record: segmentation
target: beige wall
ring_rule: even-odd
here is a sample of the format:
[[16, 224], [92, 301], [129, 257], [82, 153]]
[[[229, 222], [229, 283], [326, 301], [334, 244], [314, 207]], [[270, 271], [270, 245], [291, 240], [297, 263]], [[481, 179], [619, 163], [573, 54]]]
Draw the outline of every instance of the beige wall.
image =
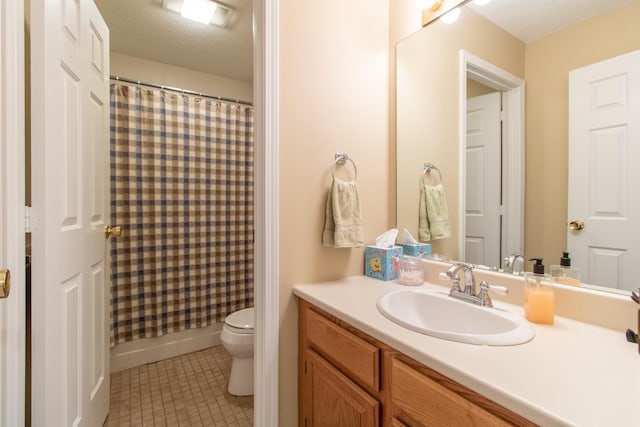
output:
[[389, 35], [390, 40], [389, 61], [389, 172], [390, 200], [389, 209], [393, 224], [397, 224], [397, 215], [396, 202], [397, 175], [396, 160], [397, 156], [396, 147], [396, 139], [397, 135], [396, 122], [397, 121], [396, 114], [397, 98], [396, 87], [396, 56], [397, 44], [401, 41], [422, 28], [422, 19], [421, 12], [416, 8], [414, 0], [394, 0], [390, 9], [390, 20]]
[[389, 196], [389, 64], [389, 0], [353, 0], [348, 2], [337, 0], [319, 2], [289, 0], [280, 2], [279, 9], [279, 86], [280, 121], [279, 164], [280, 310], [280, 426], [297, 426], [297, 305], [291, 292], [293, 284], [330, 280], [363, 273], [363, 249], [331, 249], [322, 247], [321, 239], [324, 222], [324, 207], [335, 151], [343, 152], [351, 156], [358, 166], [358, 182], [363, 212], [365, 242], [373, 242], [376, 236], [393, 225], [389, 212], [393, 201]]
[[162, 63], [151, 61], [114, 52], [110, 53], [110, 74], [117, 76], [154, 84], [163, 85], [199, 92], [209, 95], [252, 102], [253, 98], [253, 85], [251, 81], [241, 81]]
[[631, 4], [590, 20], [527, 45], [525, 78], [526, 82], [526, 202], [525, 257], [544, 257], [546, 265], [557, 264], [562, 251], [566, 249], [567, 210], [568, 114], [568, 71], [640, 48], [640, 0], [636, 0]]
[[434, 22], [401, 43], [397, 49], [398, 60], [397, 71], [398, 83], [397, 87], [398, 105], [397, 125], [398, 129], [397, 155], [399, 164], [397, 189], [398, 199], [398, 228], [408, 228], [417, 238], [418, 218], [417, 214], [418, 198], [418, 186], [424, 161], [434, 163], [441, 171], [446, 192], [452, 233], [451, 238], [432, 241], [434, 252], [445, 254], [453, 258], [458, 258], [458, 216], [459, 110], [459, 76], [460, 48], [465, 50], [519, 77], [524, 77], [525, 47], [523, 43], [469, 9], [464, 8], [458, 21], [452, 25]]

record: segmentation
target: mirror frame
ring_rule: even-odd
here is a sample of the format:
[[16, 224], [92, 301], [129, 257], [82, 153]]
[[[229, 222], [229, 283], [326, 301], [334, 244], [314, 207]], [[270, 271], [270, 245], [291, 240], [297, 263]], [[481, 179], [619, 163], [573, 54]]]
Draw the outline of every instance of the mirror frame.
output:
[[459, 225], [459, 258], [464, 260], [466, 256], [466, 142], [467, 78], [470, 78], [503, 93], [503, 114], [509, 119], [503, 122], [502, 189], [502, 212], [508, 214], [502, 224], [501, 247], [505, 249], [503, 257], [515, 253], [524, 253], [525, 170], [525, 81], [514, 75], [462, 49], [459, 61], [459, 165]]

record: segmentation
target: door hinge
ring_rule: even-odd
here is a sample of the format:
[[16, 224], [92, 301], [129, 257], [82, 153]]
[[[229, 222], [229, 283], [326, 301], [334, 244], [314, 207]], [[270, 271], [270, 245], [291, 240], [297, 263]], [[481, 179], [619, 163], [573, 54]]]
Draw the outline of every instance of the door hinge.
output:
[[502, 216], [504, 215], [504, 207], [505, 206], [501, 205], [499, 207], [499, 215]]
[[25, 206], [24, 217], [24, 229], [25, 233], [31, 233], [38, 230], [38, 223], [37, 219], [34, 214], [33, 208], [29, 206]]
[[500, 110], [499, 117], [500, 121], [503, 122], [505, 121], [505, 114], [504, 110]]
[[304, 364], [304, 373], [306, 376], [307, 372], [307, 361], [305, 361]]
[[304, 421], [304, 427], [307, 427], [307, 419], [305, 416]]

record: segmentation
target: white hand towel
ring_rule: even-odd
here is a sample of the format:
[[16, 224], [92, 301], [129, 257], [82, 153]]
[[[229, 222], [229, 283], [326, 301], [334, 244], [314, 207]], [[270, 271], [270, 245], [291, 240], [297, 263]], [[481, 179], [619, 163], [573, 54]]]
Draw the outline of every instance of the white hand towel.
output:
[[428, 241], [450, 237], [450, 228], [448, 216], [448, 210], [445, 191], [442, 183], [435, 186], [422, 185], [420, 190], [419, 213], [419, 230], [418, 237], [420, 241]]
[[323, 234], [323, 246], [339, 248], [360, 247], [364, 245], [364, 235], [362, 226], [359, 194], [356, 182], [344, 182], [334, 178], [332, 186], [327, 197], [325, 216], [325, 226]]

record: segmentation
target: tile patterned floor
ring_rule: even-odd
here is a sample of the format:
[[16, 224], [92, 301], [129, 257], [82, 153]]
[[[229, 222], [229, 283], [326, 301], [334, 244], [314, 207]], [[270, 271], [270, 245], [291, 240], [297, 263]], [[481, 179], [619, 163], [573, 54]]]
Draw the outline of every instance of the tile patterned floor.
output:
[[231, 361], [230, 356], [220, 345], [200, 351], [122, 371], [112, 374], [109, 415], [104, 425], [108, 427], [136, 427], [140, 426], [193, 427], [217, 426], [249, 427], [253, 425], [253, 396], [243, 397], [232, 396], [226, 390]]

